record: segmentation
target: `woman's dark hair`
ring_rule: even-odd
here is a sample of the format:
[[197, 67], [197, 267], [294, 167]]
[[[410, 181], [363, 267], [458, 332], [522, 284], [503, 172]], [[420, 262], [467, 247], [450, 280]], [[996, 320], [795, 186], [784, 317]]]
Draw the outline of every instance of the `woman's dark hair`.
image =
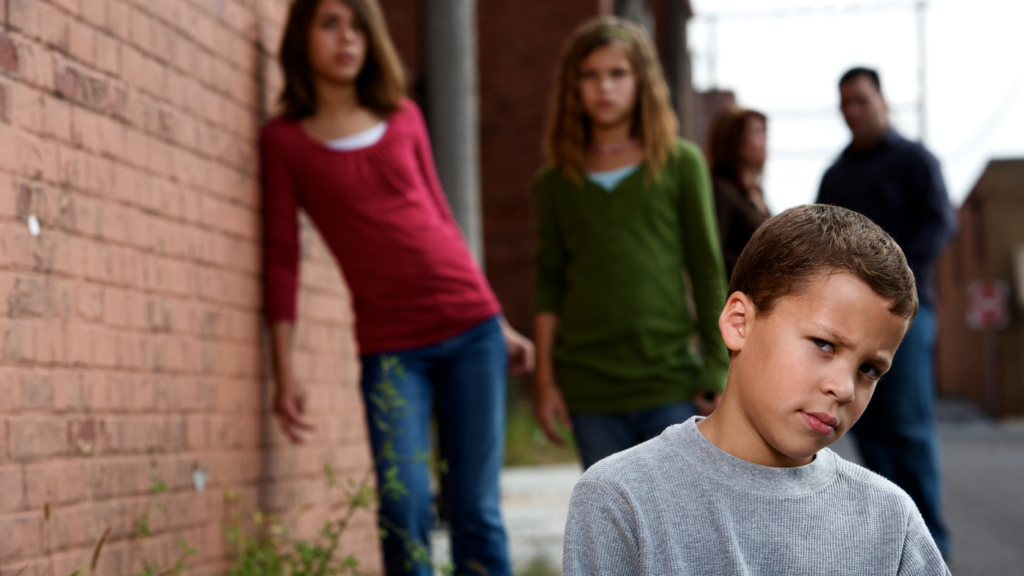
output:
[[[358, 97], [362, 105], [378, 114], [385, 115], [397, 110], [406, 93], [405, 78], [401, 62], [388, 34], [383, 14], [376, 0], [341, 0], [354, 11], [358, 25], [366, 32], [367, 44], [365, 63], [356, 80]], [[284, 85], [278, 99], [281, 117], [288, 120], [297, 120], [313, 114], [316, 109], [316, 97], [312, 71], [308, 56], [309, 33], [318, 7], [323, 0], [294, 0], [290, 8], [279, 52], [279, 58], [284, 78]]]
[[740, 175], [740, 150], [742, 146], [744, 133], [749, 122], [755, 119], [767, 124], [766, 116], [760, 112], [735, 106], [731, 106], [718, 113], [710, 130], [707, 148], [707, 156], [710, 172], [714, 176], [738, 182]]

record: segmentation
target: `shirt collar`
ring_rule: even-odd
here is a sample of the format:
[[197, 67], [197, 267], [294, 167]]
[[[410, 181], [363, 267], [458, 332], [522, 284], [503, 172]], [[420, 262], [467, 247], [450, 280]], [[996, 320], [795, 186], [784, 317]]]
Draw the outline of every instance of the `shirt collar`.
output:
[[813, 461], [806, 465], [795, 467], [768, 467], [746, 461], [725, 452], [706, 439], [695, 424], [703, 417], [693, 417], [680, 425], [669, 428], [668, 433], [685, 437], [682, 444], [689, 450], [695, 450], [702, 461], [709, 464], [706, 469], [709, 473], [718, 477], [720, 481], [740, 489], [763, 493], [792, 495], [815, 490], [832, 481], [838, 473], [837, 457], [828, 447], [818, 451]]

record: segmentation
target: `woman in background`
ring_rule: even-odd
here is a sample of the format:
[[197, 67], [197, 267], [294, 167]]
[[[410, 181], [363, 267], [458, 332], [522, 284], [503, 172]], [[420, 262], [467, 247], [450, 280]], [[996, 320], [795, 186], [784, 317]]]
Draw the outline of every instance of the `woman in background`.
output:
[[731, 106], [718, 114], [712, 127], [708, 145], [709, 156], [708, 161], [712, 176], [720, 237], [728, 278], [730, 277], [739, 255], [755, 230], [770, 216], [761, 188], [761, 180], [766, 159], [766, 117], [757, 111]]

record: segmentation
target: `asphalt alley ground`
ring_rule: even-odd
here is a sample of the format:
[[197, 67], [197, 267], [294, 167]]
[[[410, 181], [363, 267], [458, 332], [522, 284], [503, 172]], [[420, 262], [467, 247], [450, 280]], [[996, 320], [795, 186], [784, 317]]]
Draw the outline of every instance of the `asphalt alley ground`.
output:
[[[949, 565], [954, 576], [1024, 575], [1024, 420], [998, 423], [988, 419], [968, 404], [944, 401], [938, 405], [938, 425], [941, 442], [945, 513], [953, 538], [954, 552]], [[502, 503], [515, 571], [519, 573], [531, 565], [546, 564], [557, 571], [561, 564], [563, 532], [571, 491], [581, 472], [577, 464], [505, 469], [502, 478]], [[845, 458], [858, 461], [853, 441], [845, 438], [832, 447]], [[438, 555], [447, 555], [447, 538], [436, 532], [434, 549]]]

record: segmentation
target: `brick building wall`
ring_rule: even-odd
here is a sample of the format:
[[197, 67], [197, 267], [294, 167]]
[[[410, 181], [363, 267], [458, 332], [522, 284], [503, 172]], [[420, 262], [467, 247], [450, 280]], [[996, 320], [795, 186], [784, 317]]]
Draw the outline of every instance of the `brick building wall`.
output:
[[[112, 528], [97, 574], [136, 574], [142, 555], [132, 533], [154, 475], [169, 485], [169, 493], [157, 497], [168, 513], [154, 512], [148, 555], [168, 563], [182, 538], [199, 550], [189, 562], [189, 573], [209, 573], [224, 564], [225, 492], [239, 492], [247, 503], [285, 512], [305, 502], [329, 501], [322, 467], [329, 462], [343, 475], [359, 474], [369, 466], [347, 295], [333, 262], [307, 222], [303, 229], [304, 260], [295, 353], [297, 376], [307, 384], [317, 435], [300, 449], [287, 445], [268, 416], [269, 394], [260, 311], [259, 202], [256, 161], [257, 130], [280, 79], [270, 55], [278, 44], [287, 0], [0, 0], [0, 393], [0, 574], [63, 576], [88, 563], [95, 542], [107, 527]], [[357, 551], [371, 572], [380, 570], [373, 519], [363, 513], [344, 544]], [[191, 479], [195, 468], [210, 473], [205, 492], [198, 492]], [[320, 520], [315, 512], [299, 518], [299, 534], [308, 533]], [[30, 215], [40, 222], [38, 236], [28, 229]]]

